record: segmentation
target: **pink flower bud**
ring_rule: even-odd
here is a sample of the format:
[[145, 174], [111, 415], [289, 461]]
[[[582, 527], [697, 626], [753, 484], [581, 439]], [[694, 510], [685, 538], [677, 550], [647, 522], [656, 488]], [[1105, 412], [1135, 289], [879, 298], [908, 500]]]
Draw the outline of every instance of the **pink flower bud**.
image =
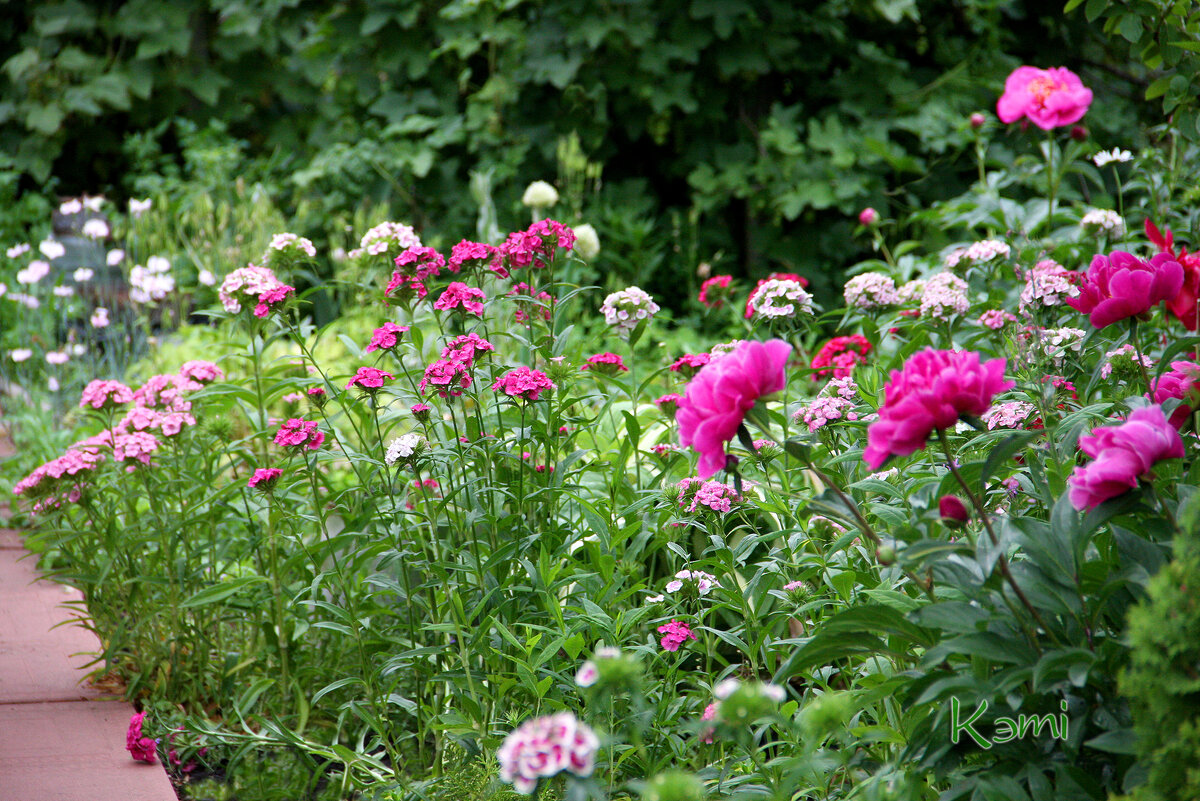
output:
[[861, 225], [866, 226], [871, 226], [878, 222], [879, 218], [878, 212], [874, 209], [870, 207], [866, 207], [859, 213], [858, 218]]
[[975, 112], [969, 116], [969, 121], [972, 128], [978, 130], [986, 123], [986, 118], [984, 114], [979, 112]]
[[954, 495], [944, 495], [939, 500], [939, 514], [944, 524], [952, 528], [958, 528], [970, 520], [970, 513], [961, 499]]

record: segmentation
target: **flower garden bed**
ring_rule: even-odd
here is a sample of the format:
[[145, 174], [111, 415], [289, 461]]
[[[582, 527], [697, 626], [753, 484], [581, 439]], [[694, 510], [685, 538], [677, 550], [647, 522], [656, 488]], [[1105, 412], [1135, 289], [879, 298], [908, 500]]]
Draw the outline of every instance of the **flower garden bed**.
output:
[[[1055, 131], [1082, 118], [1093, 97], [1070, 71], [1019, 69], [997, 106], [1003, 123], [1026, 119], [1049, 134], [1025, 170], [989, 172], [988, 145], [1003, 129], [975, 118], [981, 182], [968, 194], [901, 222], [869, 208], [858, 219], [881, 257], [853, 267], [840, 298], [815, 298], [800, 275], [776, 272], [743, 294], [729, 275], [709, 277], [697, 298], [715, 335], [685, 353], [657, 301], [636, 286], [608, 293], [575, 280], [593, 250], [571, 227], [544, 218], [495, 245], [464, 240], [439, 252], [398, 222], [375, 226], [351, 255], [345, 319], [316, 327], [308, 303], [323, 287], [298, 291], [292, 283], [314, 251], [303, 237], [275, 235], [258, 263], [224, 273], [205, 349], [155, 355], [155, 375], [90, 380], [60, 453], [14, 486], [36, 518], [35, 542], [58, 576], [82, 589], [110, 671], [145, 712], [132, 751], [166, 761], [177, 777], [283, 754], [312, 779], [297, 797], [496, 798], [511, 792], [558, 798], [1104, 798], [1144, 784], [1164, 797], [1190, 797], [1163, 764], [1162, 720], [1191, 721], [1190, 696], [1152, 689], [1154, 673], [1187, 683], [1187, 664], [1154, 662], [1167, 631], [1163, 601], [1195, 572], [1186, 544], [1196, 531], [1196, 319], [1200, 266], [1146, 210], [1163, 205], [1162, 184], [1130, 177], [1124, 159]], [[1120, 196], [1124, 213], [1087, 207], [1073, 180], [1099, 196]], [[1012, 130], [1010, 146], [1037, 150], [1037, 140]], [[924, 242], [898, 239], [899, 230], [933, 230]], [[948, 228], [963, 238], [935, 247]], [[1138, 161], [1152, 175], [1154, 152]]]

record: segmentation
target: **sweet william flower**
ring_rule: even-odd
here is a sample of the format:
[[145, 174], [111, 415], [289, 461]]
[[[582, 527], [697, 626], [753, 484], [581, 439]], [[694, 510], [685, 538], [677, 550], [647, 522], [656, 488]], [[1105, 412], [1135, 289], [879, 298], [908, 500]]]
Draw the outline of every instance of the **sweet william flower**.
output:
[[744, 341], [732, 352], [708, 364], [687, 385], [684, 396], [679, 402], [676, 417], [680, 430], [680, 444], [692, 447], [700, 456], [697, 473], [700, 478], [709, 478], [726, 465], [725, 444], [733, 439], [746, 414], [760, 398], [781, 391], [786, 383], [786, 366], [793, 347], [779, 338], [764, 342]]
[[581, 777], [589, 776], [593, 772], [599, 739], [592, 730], [567, 711], [527, 721], [508, 735], [496, 753], [500, 779], [511, 784], [517, 792], [528, 795], [534, 793], [540, 779], [551, 777], [565, 771]]
[[156, 761], [155, 757], [157, 744], [156, 740], [143, 736], [142, 729], [145, 712], [132, 714], [127, 732], [126, 748], [130, 753], [133, 760], [152, 764]]
[[997, 114], [1001, 121], [1011, 124], [1024, 117], [1043, 130], [1074, 124], [1085, 115], [1093, 99], [1093, 93], [1083, 85], [1079, 77], [1068, 69], [1060, 67], [1041, 69], [1030, 66], [1022, 66], [1013, 71], [1006, 80], [1005, 89], [997, 104]]
[[876, 421], [868, 427], [868, 445], [863, 454], [864, 461], [876, 471], [890, 455], [905, 456], [923, 448], [932, 431], [952, 428], [963, 415], [981, 416], [988, 410], [995, 395], [1014, 386], [1014, 382], [1003, 379], [1007, 360], [1001, 358], [982, 363], [977, 352], [926, 349], [911, 356], [901, 370], [893, 370], [885, 390], [885, 402]]
[[1184, 268], [1168, 253], [1158, 253], [1146, 262], [1124, 251], [1115, 251], [1108, 256], [1098, 255], [1094, 258], [1076, 297], [1063, 298], [1065, 303], [1081, 313], [1088, 314], [1091, 324], [1099, 329], [1128, 318], [1144, 314], [1161, 302], [1174, 298], [1184, 285]]

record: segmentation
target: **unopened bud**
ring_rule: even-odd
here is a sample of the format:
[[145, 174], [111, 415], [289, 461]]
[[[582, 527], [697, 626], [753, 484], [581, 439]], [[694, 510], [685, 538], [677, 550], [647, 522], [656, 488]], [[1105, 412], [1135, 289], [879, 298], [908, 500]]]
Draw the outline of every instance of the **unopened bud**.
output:
[[876, 557], [879, 564], [885, 566], [893, 564], [896, 558], [896, 552], [894, 547], [890, 545], [881, 545], [877, 548]]
[[859, 213], [858, 218], [861, 225], [870, 227], [879, 221], [879, 213], [874, 209], [870, 207], [866, 207]]
[[969, 121], [972, 128], [978, 130], [986, 123], [986, 118], [984, 114], [979, 112], [970, 114]]
[[1070, 135], [1073, 140], [1081, 142], [1086, 140], [1089, 135], [1088, 129], [1084, 126], [1076, 125], [1071, 128]]
[[940, 498], [938, 504], [940, 517], [943, 524], [950, 528], [959, 528], [970, 520], [970, 513], [961, 499], [954, 495], [945, 495]]

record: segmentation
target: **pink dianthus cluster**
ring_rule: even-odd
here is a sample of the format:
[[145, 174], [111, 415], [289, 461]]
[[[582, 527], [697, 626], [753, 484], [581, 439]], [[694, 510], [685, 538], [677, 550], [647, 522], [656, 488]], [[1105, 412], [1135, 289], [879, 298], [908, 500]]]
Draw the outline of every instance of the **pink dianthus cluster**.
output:
[[657, 630], [662, 636], [660, 640], [661, 647], [667, 652], [675, 652], [689, 640], [697, 639], [686, 622], [672, 619], [669, 623], [659, 626]]
[[95, 379], [89, 382], [82, 392], [80, 403], [80, 408], [86, 408], [90, 407], [95, 410], [110, 409], [134, 402], [134, 392], [127, 386], [119, 381]]
[[538, 401], [542, 392], [556, 389], [556, 386], [545, 373], [525, 366], [521, 366], [506, 373], [493, 384], [492, 389], [514, 398], [518, 398], [528, 401]]
[[409, 326], [399, 325], [393, 322], [385, 322], [383, 325], [373, 331], [370, 341], [364, 351], [368, 353], [378, 350], [390, 350], [398, 345], [402, 335], [409, 330]]
[[541, 778], [549, 778], [565, 771], [581, 777], [589, 776], [593, 772], [599, 740], [593, 731], [567, 711], [527, 721], [507, 736], [496, 753], [501, 780], [512, 784], [517, 792], [528, 795], [534, 793]]
[[619, 372], [628, 371], [628, 369], [624, 364], [621, 356], [615, 353], [607, 352], [591, 356], [587, 359], [585, 364], [580, 367], [581, 371], [590, 370], [610, 375]]
[[449, 359], [443, 358], [430, 364], [425, 368], [424, 375], [419, 384], [419, 391], [424, 393], [427, 386], [432, 385], [438, 392], [441, 398], [456, 397], [462, 394], [462, 390], [471, 384], [472, 378], [468, 370], [468, 365], [456, 359]]
[[468, 368], [472, 366], [476, 359], [489, 352], [494, 352], [494, 346], [487, 340], [474, 333], [468, 333], [456, 337], [446, 344], [441, 353], [442, 358], [461, 362]]
[[294, 449], [306, 448], [310, 450], [317, 450], [323, 443], [326, 435], [318, 429], [317, 421], [307, 421], [297, 418], [292, 418], [283, 423], [274, 438], [275, 444]]
[[485, 293], [480, 289], [471, 287], [461, 282], [452, 282], [434, 303], [434, 308], [440, 310], [451, 310], [462, 309], [477, 316], [483, 316], [483, 303], [486, 299]]

